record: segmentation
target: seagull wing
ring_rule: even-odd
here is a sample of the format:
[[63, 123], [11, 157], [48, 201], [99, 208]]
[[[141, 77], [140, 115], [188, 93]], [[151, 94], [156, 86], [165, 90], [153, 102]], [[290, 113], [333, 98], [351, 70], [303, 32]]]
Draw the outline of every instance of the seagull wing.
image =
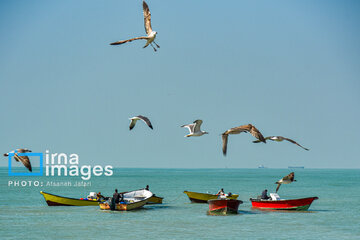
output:
[[135, 37], [137, 38], [133, 38], [126, 40], [119, 41], [111, 43], [109, 44], [111, 45], [118, 45], [122, 44], [136, 40], [145, 39], [147, 39], [147, 37]]
[[150, 121], [147, 117], [140, 115], [136, 117], [140, 118], [143, 122], [144, 121], [152, 130], [153, 128], [153, 127]]
[[284, 177], [283, 178], [282, 180], [285, 181], [292, 181], [290, 182], [294, 181], [294, 172], [291, 172], [291, 173]]
[[148, 35], [152, 32], [151, 21], [151, 14], [148, 6], [146, 2], [144, 0], [143, 2], [143, 9], [144, 21], [144, 25], [147, 36]]
[[261, 133], [255, 126], [251, 126], [250, 130], [249, 132], [256, 138], [262, 142], [266, 143], [266, 141], [262, 134]]
[[137, 119], [131, 119], [130, 126], [129, 124], [129, 128], [131, 131], [134, 127], [136, 123]]
[[249, 125], [243, 125], [241, 126], [232, 128], [226, 131], [224, 134], [238, 134], [242, 132], [246, 132], [250, 131], [250, 129]]
[[295, 141], [291, 139], [283, 137], [283, 139], [284, 139], [290, 142], [299, 146], [305, 150], [309, 151], [310, 150], [302, 146]]
[[194, 131], [196, 132], [200, 132], [200, 130], [201, 132], [200, 127], [203, 121], [201, 120], [195, 120], [194, 123]]
[[22, 162], [24, 166], [28, 169], [29, 169], [30, 172], [32, 172], [32, 169], [30, 161], [28, 157], [29, 156], [20, 156], [17, 154], [15, 154], [14, 157], [16, 160]]
[[278, 185], [276, 189], [276, 193], [277, 193], [281, 185], [281, 183], [278, 183]]
[[224, 157], [225, 155], [226, 157], [227, 150], [228, 136], [228, 134], [222, 134], [223, 147], [222, 148]]
[[188, 128], [188, 129], [190, 133], [190, 134], [194, 133], [194, 128], [195, 124], [187, 124], [189, 125], [184, 125], [180, 127], [187, 128]]
[[[270, 137], [265, 137], [265, 140], [269, 140], [270, 139], [271, 141], [272, 136], [268, 136]], [[254, 140], [256, 141], [253, 141], [253, 143], [259, 143], [262, 141], [258, 140]]]

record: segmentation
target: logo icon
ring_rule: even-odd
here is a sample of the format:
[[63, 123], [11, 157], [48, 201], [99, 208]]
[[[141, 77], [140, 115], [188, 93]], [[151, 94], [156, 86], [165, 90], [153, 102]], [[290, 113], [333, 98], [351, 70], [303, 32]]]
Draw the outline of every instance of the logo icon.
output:
[[[31, 152], [19, 153], [19, 152], [15, 150], [15, 151], [9, 153], [8, 156], [8, 175], [11, 176], [43, 176], [43, 153], [35, 153]], [[40, 169], [40, 171], [38, 172], [13, 172], [12, 169], [12, 159], [15, 155], [15, 154], [19, 156], [38, 157], [39, 157]]]

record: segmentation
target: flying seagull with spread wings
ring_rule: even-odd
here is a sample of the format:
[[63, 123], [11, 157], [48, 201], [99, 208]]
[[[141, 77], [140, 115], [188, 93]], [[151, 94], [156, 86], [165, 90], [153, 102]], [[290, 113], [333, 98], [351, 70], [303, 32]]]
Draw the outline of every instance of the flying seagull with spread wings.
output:
[[277, 189], [276, 187], [276, 191], [277, 193], [279, 189], [281, 185], [282, 184], [288, 184], [294, 182], [292, 181], [297, 181], [294, 178], [294, 172], [291, 172], [291, 173], [281, 179], [274, 184], [278, 184]]
[[29, 156], [19, 156], [18, 153], [20, 153], [33, 152], [30, 150], [25, 148], [23, 149], [17, 149], [14, 151], [9, 152], [9, 153], [5, 153], [4, 156], [8, 157], [10, 153], [15, 153], [14, 154], [14, 159], [18, 162], [22, 162], [23, 165], [31, 172], [32, 172], [32, 169], [30, 161], [28, 157]]
[[145, 36], [137, 37], [126, 40], [119, 41], [111, 43], [109, 44], [112, 45], [118, 45], [122, 44], [136, 40], [140, 40], [143, 39], [148, 40], [143, 48], [146, 48], [149, 44], [153, 47], [154, 51], [157, 51], [153, 44], [154, 43], [158, 49], [159, 48], [161, 47], [154, 41], [156, 37], [157, 33], [157, 32], [152, 30], [151, 23], [151, 14], [148, 6], [146, 2], [144, 0], [143, 3], [143, 7], [144, 23], [145, 29], [147, 36]]
[[201, 136], [205, 134], [208, 134], [208, 132], [202, 131], [201, 132], [200, 127], [203, 121], [199, 119], [193, 122], [193, 124], [190, 124], [181, 126], [181, 127], [186, 128], [188, 128], [190, 132], [189, 134], [184, 137]]
[[[280, 136], [269, 136], [264, 138], [267, 140], [273, 140], [271, 141], [283, 142], [281, 141], [286, 140], [292, 143], [297, 145], [305, 150], [309, 151], [309, 149], [302, 146], [295, 141], [291, 139]], [[257, 140], [255, 141], [252, 142], [254, 143], [258, 143], [261, 141]]]
[[252, 134], [255, 137], [262, 142], [266, 143], [266, 141], [265, 139], [259, 130], [254, 126], [250, 124], [246, 125], [244, 125], [237, 127], [232, 128], [226, 131], [222, 134], [223, 148], [223, 152], [224, 156], [226, 155], [227, 151], [228, 135], [231, 134], [239, 134], [242, 132], [248, 132]]
[[130, 118], [131, 122], [130, 121], [130, 125], [129, 127], [131, 131], [134, 128], [137, 121], [140, 120], [144, 121], [152, 130], [153, 128], [153, 127], [150, 121], [147, 117], [140, 115], [138, 115], [138, 116]]

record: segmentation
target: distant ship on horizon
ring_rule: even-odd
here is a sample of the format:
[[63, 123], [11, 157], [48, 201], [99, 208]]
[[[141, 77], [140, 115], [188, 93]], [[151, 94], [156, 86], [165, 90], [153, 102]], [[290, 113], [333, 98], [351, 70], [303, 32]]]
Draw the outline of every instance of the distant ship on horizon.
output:
[[297, 168], [298, 169], [304, 169], [304, 166], [288, 166], [289, 169]]
[[263, 165], [259, 165], [258, 168], [268, 168]]

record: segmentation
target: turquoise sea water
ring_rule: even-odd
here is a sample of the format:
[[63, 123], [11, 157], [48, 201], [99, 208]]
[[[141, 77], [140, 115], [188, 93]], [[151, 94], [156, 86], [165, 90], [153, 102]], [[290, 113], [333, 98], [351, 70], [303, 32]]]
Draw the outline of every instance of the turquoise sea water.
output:
[[[292, 170], [286, 169], [115, 169], [113, 176], [92, 177], [88, 182], [92, 186], [82, 187], [73, 186], [78, 181], [82, 180], [78, 177], [8, 177], [7, 168], [0, 168], [0, 205], [0, 239], [108, 239], [112, 238], [127, 239], [301, 239], [360, 239], [360, 170], [295, 169], [295, 178], [297, 182], [281, 186], [279, 192], [280, 198], [297, 198], [319, 196], [318, 200], [314, 201], [309, 210], [304, 212], [268, 212], [252, 210], [249, 198], [258, 196], [265, 187], [271, 192], [275, 191], [276, 186], [274, 182]], [[164, 204], [148, 206], [139, 210], [124, 212], [101, 211], [98, 207], [48, 207], [39, 191], [44, 191], [70, 197], [84, 197], [91, 191], [101, 191], [103, 195], [111, 195], [116, 187], [120, 191], [133, 190], [145, 187], [148, 183], [150, 190], [157, 195], [164, 197]], [[245, 201], [239, 208], [239, 214], [228, 216], [207, 216], [208, 204], [192, 204], [182, 191], [217, 192], [220, 188], [240, 195], [239, 199]], [[9, 186], [9, 181], [39, 181], [43, 186]], [[45, 186], [49, 182], [71, 182], [72, 186]]]

